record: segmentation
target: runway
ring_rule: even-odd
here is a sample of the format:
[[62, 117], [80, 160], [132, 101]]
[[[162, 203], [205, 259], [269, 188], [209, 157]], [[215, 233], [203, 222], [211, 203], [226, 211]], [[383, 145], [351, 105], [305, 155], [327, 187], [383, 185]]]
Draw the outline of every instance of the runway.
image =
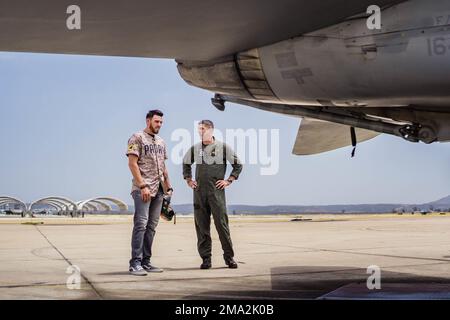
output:
[[[196, 238], [192, 217], [179, 217], [176, 225], [161, 220], [155, 238], [153, 263], [164, 269], [163, 273], [138, 277], [127, 274], [132, 224], [130, 216], [110, 217], [89, 216], [83, 219], [57, 218], [14, 219], [8, 218], [0, 219], [0, 299], [271, 299], [450, 299], [450, 215], [415, 216], [409, 215], [389, 215], [338, 216], [324, 215], [304, 215], [307, 221], [291, 221], [294, 216], [272, 216], [254, 217], [230, 216], [231, 232], [239, 268], [235, 270], [225, 267], [218, 238], [213, 226], [213, 269], [199, 270], [201, 261], [196, 250]], [[377, 265], [381, 271], [381, 289], [368, 290], [366, 284], [368, 266]], [[81, 289], [69, 289], [66, 282], [74, 265], [80, 269]]]

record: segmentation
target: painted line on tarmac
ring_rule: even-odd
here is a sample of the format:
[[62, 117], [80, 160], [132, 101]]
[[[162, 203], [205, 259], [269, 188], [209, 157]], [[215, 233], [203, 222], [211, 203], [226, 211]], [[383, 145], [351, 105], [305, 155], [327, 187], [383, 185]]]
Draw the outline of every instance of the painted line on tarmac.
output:
[[[48, 238], [39, 228], [36, 224], [35, 227], [36, 229], [44, 238], [63, 259], [71, 266], [73, 266], [73, 263], [56, 247]], [[102, 295], [100, 293], [95, 287], [89, 279], [80, 271], [80, 274], [81, 276], [91, 288], [97, 296], [101, 299], [102, 299]]]

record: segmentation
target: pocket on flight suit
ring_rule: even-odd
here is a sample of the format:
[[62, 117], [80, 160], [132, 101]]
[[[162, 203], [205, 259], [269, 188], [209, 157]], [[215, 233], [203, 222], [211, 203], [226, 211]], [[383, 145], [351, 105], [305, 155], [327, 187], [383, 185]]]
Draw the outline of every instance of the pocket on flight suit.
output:
[[194, 210], [202, 209], [201, 208], [201, 195], [199, 191], [200, 185], [198, 181], [199, 180], [196, 180], [197, 184], [197, 186], [195, 189], [191, 189], [193, 190], [193, 204]]

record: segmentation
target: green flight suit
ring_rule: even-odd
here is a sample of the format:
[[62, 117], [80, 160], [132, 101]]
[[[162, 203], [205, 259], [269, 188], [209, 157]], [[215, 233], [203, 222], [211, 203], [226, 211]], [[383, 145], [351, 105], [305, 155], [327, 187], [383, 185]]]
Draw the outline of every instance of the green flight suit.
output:
[[225, 190], [218, 190], [215, 185], [218, 180], [224, 180], [228, 161], [232, 165], [233, 169], [230, 175], [237, 180], [242, 170], [242, 165], [236, 154], [229, 146], [222, 142], [215, 140], [212, 144], [206, 145], [199, 143], [191, 147], [184, 157], [183, 164], [183, 179], [192, 178], [192, 164], [196, 163], [195, 179], [197, 183], [197, 187], [194, 191], [193, 201], [194, 203], [194, 218], [198, 242], [197, 243], [198, 251], [202, 259], [210, 258], [212, 249], [210, 230], [210, 217], [212, 213], [214, 222], [224, 253], [225, 260], [234, 257], [234, 253], [231, 239], [226, 205]]

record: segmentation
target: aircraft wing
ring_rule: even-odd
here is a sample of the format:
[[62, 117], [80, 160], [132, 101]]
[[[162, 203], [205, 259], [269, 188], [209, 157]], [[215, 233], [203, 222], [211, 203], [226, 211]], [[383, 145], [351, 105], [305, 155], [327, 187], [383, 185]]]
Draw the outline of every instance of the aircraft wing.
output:
[[[92, 55], [174, 58], [181, 60], [203, 61], [217, 58], [280, 41], [338, 23], [347, 17], [364, 12], [370, 4], [374, 4], [373, 0], [195, 0], [76, 0], [0, 0], [0, 51], [35, 52]], [[74, 3], [81, 8], [81, 30], [68, 30], [66, 26], [67, 8]], [[402, 1], [394, 0], [376, 0], [376, 4], [380, 6], [390, 5]]]
[[[298, 155], [311, 155], [325, 152], [352, 145], [351, 139], [350, 127], [345, 125], [317, 120], [307, 118], [303, 118], [301, 123], [293, 150], [293, 154]], [[356, 128], [356, 132], [357, 142], [365, 141], [373, 138], [379, 135], [380, 133], [368, 130]]]

